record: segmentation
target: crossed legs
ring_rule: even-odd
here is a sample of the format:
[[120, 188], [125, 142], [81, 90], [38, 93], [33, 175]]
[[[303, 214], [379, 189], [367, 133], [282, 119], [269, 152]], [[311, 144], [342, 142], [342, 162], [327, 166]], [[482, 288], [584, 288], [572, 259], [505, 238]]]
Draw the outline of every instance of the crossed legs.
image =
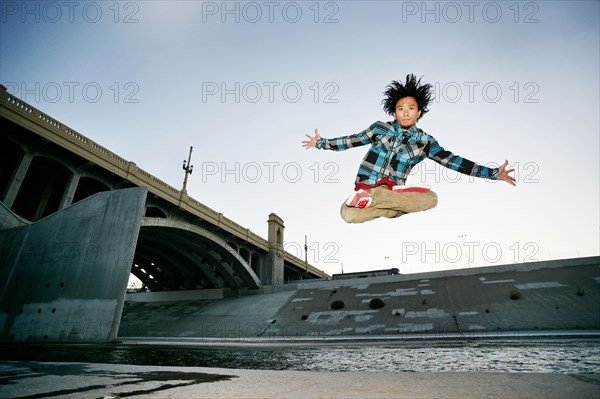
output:
[[377, 187], [365, 190], [372, 196], [371, 204], [364, 208], [350, 207], [343, 203], [340, 210], [341, 217], [348, 223], [360, 223], [372, 220], [381, 217], [392, 218], [396, 218], [405, 214], [428, 210], [437, 205], [437, 195], [434, 191], [420, 192], [395, 192], [390, 190], [384, 186]]

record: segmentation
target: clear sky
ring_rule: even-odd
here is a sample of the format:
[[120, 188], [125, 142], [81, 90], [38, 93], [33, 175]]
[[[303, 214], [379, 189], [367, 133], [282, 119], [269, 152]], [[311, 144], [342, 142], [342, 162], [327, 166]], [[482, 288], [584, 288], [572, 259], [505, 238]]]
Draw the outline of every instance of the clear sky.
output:
[[[190, 196], [266, 238], [268, 215], [273, 211], [285, 220], [285, 248], [304, 259], [303, 243], [307, 235], [309, 262], [331, 274], [394, 267], [406, 273], [598, 255], [600, 238], [599, 1], [456, 2], [368, 1], [259, 1], [255, 2], [167, 1], [1, 1], [0, 82], [17, 96], [180, 190], [183, 180], [182, 162], [193, 145], [193, 172], [187, 184]], [[439, 206], [426, 212], [354, 225], [342, 221], [338, 207], [353, 190], [354, 178], [367, 147], [338, 152], [302, 148], [301, 141], [317, 127], [324, 138], [357, 133], [378, 120], [390, 120], [381, 107], [382, 93], [391, 80], [402, 80], [409, 72], [434, 85], [436, 99], [417, 125], [437, 139], [447, 150], [482, 164], [497, 165], [507, 159], [517, 171], [518, 187], [456, 174], [427, 159], [416, 168], [407, 183], [428, 183], [439, 196]]]

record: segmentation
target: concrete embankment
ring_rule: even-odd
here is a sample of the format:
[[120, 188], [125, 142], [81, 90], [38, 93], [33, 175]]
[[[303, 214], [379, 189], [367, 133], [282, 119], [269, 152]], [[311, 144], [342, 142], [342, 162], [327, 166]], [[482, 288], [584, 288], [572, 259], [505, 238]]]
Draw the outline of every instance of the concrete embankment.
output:
[[486, 336], [518, 331], [587, 331], [600, 330], [600, 257], [586, 258], [415, 274], [347, 280], [310, 282], [280, 287], [281, 291], [236, 298], [204, 299], [176, 299], [167, 300], [159, 295], [128, 295], [119, 333], [119, 338], [202, 338], [225, 339], [268, 337], [279, 339], [305, 337], [360, 337], [393, 336], [397, 338], [420, 336]]

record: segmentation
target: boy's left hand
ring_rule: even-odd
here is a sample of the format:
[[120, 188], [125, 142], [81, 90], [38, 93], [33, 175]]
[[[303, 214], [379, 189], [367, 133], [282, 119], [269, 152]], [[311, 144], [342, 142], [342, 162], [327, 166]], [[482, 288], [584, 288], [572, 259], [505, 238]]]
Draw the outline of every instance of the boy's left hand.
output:
[[514, 169], [509, 169], [507, 170], [506, 168], [508, 164], [508, 160], [504, 160], [506, 161], [499, 167], [499, 172], [496, 180], [500, 180], [505, 181], [513, 186], [516, 186], [516, 182], [515, 178], [509, 175], [512, 172], [514, 172]]

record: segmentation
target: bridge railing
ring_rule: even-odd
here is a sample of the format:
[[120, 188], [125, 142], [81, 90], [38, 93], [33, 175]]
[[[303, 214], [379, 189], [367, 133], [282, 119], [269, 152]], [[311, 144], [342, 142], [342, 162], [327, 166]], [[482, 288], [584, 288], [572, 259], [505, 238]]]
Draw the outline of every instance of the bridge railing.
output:
[[[37, 134], [58, 145], [63, 147], [105, 169], [139, 186], [147, 187], [150, 192], [170, 202], [259, 248], [268, 251], [270, 247], [268, 241], [244, 227], [198, 201], [188, 196], [186, 192], [178, 190], [139, 167], [133, 162], [125, 159], [66, 125], [58, 121], [25, 102], [7, 92], [6, 88], [0, 84], [0, 115], [20, 125], [25, 126]], [[283, 251], [284, 260], [298, 266], [304, 267], [304, 261], [285, 251]], [[318, 275], [323, 275], [322, 271], [309, 264], [309, 270]]]

